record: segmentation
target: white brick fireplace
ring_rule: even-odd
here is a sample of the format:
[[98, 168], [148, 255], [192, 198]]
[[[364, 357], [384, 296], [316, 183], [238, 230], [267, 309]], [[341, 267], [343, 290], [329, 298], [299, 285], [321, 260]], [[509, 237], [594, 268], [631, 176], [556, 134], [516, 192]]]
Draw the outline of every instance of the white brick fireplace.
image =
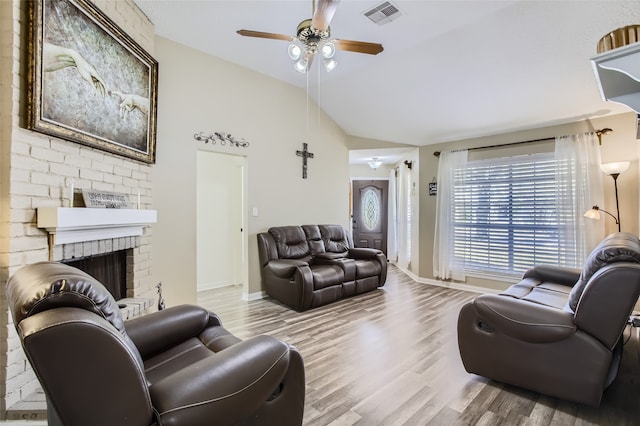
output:
[[157, 221], [157, 211], [148, 209], [125, 209], [45, 207], [37, 209], [37, 227], [48, 231], [49, 261], [67, 261], [94, 257], [125, 250], [126, 286], [126, 293], [120, 301], [124, 318], [129, 319], [140, 314], [152, 306], [153, 298], [141, 297], [135, 285], [136, 262], [141, 258], [135, 256], [135, 251], [141, 244], [141, 238], [146, 227], [150, 226]]
[[[27, 21], [26, 16], [26, 2], [17, 0], [0, 1], [0, 271], [2, 283], [0, 291], [0, 355], [2, 359], [0, 374], [0, 420], [4, 419], [8, 410], [39, 389], [39, 385], [26, 360], [8, 310], [4, 285], [8, 277], [22, 265], [49, 260], [57, 261], [100, 254], [116, 250], [128, 250], [127, 297], [155, 299], [156, 290], [151, 271], [151, 243], [153, 218], [132, 219], [138, 227], [133, 233], [117, 233], [110, 235], [98, 235], [82, 241], [66, 240], [50, 241], [48, 226], [42, 223], [40, 228], [37, 222], [53, 211], [58, 212], [69, 204], [69, 189], [116, 192], [127, 194], [134, 199], [140, 194], [140, 210], [133, 215], [149, 215], [152, 207], [152, 190], [151, 165], [34, 132], [25, 129], [27, 49], [26, 42]], [[131, 0], [108, 1], [96, 0], [95, 4], [142, 47], [153, 55], [154, 28], [152, 24]], [[71, 214], [78, 214], [82, 208], [73, 208]], [[55, 235], [60, 236], [63, 232], [57, 230]], [[112, 216], [123, 212], [110, 212]], [[129, 222], [125, 227], [131, 229]]]

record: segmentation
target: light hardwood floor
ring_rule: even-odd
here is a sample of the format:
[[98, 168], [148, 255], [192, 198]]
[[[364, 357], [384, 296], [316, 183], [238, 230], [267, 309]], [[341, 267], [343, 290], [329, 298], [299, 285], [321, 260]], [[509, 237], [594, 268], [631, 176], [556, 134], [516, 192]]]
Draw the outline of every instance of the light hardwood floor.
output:
[[271, 335], [297, 346], [305, 361], [306, 389], [304, 425], [532, 425], [640, 425], [640, 365], [637, 329], [625, 331], [625, 337], [629, 337], [618, 378], [606, 392], [600, 408], [593, 408], [548, 397], [466, 373], [458, 355], [456, 325], [458, 312], [463, 303], [475, 297], [474, 293], [436, 287], [416, 282], [391, 265], [387, 283], [379, 290], [301, 313], [291, 310], [271, 299], [242, 302], [240, 287], [231, 287], [199, 293], [199, 304], [219, 314], [226, 329], [244, 339], [261, 334]]

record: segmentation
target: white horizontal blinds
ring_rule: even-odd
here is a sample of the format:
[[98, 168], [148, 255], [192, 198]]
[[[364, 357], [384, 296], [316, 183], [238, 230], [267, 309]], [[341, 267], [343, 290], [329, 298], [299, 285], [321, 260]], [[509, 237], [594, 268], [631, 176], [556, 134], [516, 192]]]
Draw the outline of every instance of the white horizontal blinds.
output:
[[565, 264], [568, 257], [572, 257], [568, 263], [573, 264], [575, 252], [562, 247], [559, 241], [559, 221], [569, 219], [569, 214], [558, 215], [556, 199], [556, 169], [558, 165], [552, 153], [539, 154], [468, 162], [467, 169], [456, 171], [456, 182], [453, 200], [454, 255], [456, 263], [463, 262], [468, 273], [485, 272], [507, 274], [521, 274], [535, 264]]

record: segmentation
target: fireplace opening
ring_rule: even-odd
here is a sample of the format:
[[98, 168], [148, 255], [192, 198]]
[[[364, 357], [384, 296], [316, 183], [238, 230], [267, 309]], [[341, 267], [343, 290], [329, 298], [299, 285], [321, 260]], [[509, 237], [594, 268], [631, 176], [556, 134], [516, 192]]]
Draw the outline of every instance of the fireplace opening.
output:
[[75, 267], [89, 274], [102, 283], [113, 296], [116, 301], [127, 297], [127, 250], [120, 250], [114, 252], [86, 257], [63, 260], [62, 263]]

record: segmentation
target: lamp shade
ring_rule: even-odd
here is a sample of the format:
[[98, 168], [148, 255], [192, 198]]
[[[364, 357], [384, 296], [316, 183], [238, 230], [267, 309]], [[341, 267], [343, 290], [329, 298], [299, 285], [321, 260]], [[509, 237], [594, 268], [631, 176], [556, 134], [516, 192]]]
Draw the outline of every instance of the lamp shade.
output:
[[584, 213], [584, 217], [591, 219], [594, 219], [599, 220], [601, 217], [599, 212], [597, 206], [593, 206], [595, 207], [589, 210]]
[[627, 160], [623, 162], [616, 162], [601, 164], [600, 168], [605, 174], [609, 175], [616, 174], [620, 174], [627, 170], [630, 164]]
[[591, 209], [586, 212], [585, 212], [584, 216], [588, 218], [593, 219], [599, 220], [601, 217], [600, 211], [612, 217], [615, 221], [615, 222], [618, 226], [618, 231], [620, 231], [621, 230], [619, 217], [619, 210], [618, 213], [618, 217], [615, 216], [609, 212], [605, 210], [600, 208], [596, 205], [594, 205]]

